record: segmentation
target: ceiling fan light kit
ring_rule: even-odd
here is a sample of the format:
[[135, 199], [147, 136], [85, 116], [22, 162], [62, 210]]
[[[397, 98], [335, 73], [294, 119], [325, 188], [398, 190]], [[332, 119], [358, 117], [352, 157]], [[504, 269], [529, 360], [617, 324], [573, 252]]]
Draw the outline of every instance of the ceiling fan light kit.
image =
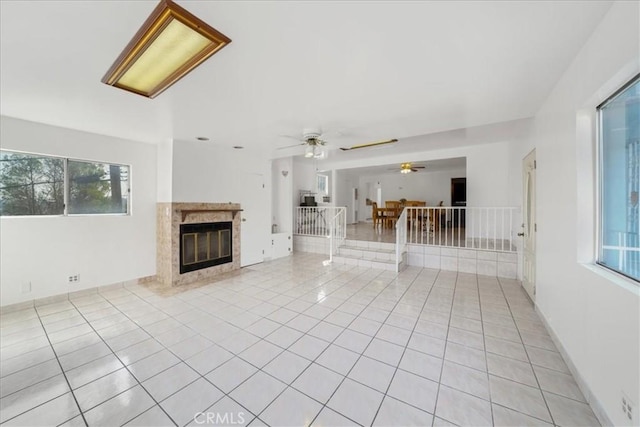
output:
[[409, 162], [405, 162], [400, 164], [400, 168], [390, 168], [389, 170], [395, 171], [397, 172], [398, 171], [403, 174], [406, 174], [414, 172], [418, 172], [419, 169], [425, 169], [426, 167], [427, 166], [419, 165], [414, 165], [413, 163]]
[[315, 146], [309, 145], [305, 148], [305, 152], [304, 157], [306, 158], [310, 158], [314, 156], [315, 152]]
[[[326, 152], [321, 148], [328, 143], [322, 138], [322, 132], [320, 128], [304, 128], [302, 134], [302, 139], [293, 136], [285, 135], [280, 135], [288, 138], [299, 139], [302, 143], [277, 148], [280, 149], [286, 149], [298, 146], [305, 146], [304, 158], [310, 158], [321, 159], [326, 156]], [[394, 143], [398, 141], [397, 139], [391, 139], [387, 140], [355, 145], [347, 148], [341, 147], [340, 150], [345, 151]]]
[[307, 158], [312, 158], [319, 159], [324, 158], [324, 151], [317, 146], [319, 145], [314, 144], [310, 144], [306, 146], [304, 157]]
[[103, 83], [150, 98], [157, 96], [232, 41], [224, 35], [171, 0], [161, 0], [160, 2], [110, 68], [102, 79]]

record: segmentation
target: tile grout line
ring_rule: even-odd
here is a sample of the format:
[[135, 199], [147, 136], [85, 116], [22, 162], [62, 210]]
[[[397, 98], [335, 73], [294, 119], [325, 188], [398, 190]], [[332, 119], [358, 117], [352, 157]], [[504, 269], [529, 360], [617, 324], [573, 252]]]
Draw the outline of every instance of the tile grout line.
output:
[[[64, 378], [70, 391], [85, 426], [89, 426], [87, 422], [81, 407], [80, 406], [76, 396], [71, 386], [66, 374], [58, 357], [57, 352], [53, 346], [49, 338], [48, 334], [45, 329], [45, 335], [54, 354], [57, 362], [62, 372]], [[34, 309], [44, 331], [44, 325], [36, 306]], [[72, 419], [76, 417], [72, 417]], [[33, 408], [29, 409], [32, 410]]]
[[[532, 364], [528, 353], [524, 344], [520, 330], [514, 317], [510, 302], [509, 302], [499, 277], [498, 279], [498, 283], [505, 299], [512, 319], [515, 325], [527, 358], [527, 360], [535, 378], [538, 385], [538, 390], [539, 390], [546, 408], [549, 414], [552, 425], [557, 425], [554, 419], [542, 389], [539, 381]], [[532, 302], [533, 306], [536, 304]]]
[[[238, 354], [231, 352], [234, 356], [239, 358], [253, 367], [256, 368], [256, 372], [255, 372], [238, 384], [232, 389], [227, 393], [223, 391], [224, 392], [226, 397], [227, 397], [239, 405], [244, 408], [244, 407], [241, 403], [234, 399], [231, 395], [231, 393], [237, 389], [255, 375], [259, 372], [261, 372], [270, 377], [282, 383], [286, 386], [284, 390], [276, 395], [259, 414], [258, 414], [254, 414], [255, 418], [253, 420], [258, 419], [262, 421], [259, 417], [259, 415], [267, 409], [279, 396], [285, 392], [287, 388], [291, 387], [291, 385], [286, 383], [280, 379], [265, 371], [261, 368], [252, 364], [251, 362], [247, 361], [238, 355], [247, 349], [245, 349], [238, 353]], [[308, 335], [308, 331], [304, 333], [289, 346], [289, 347], [304, 337]], [[280, 355], [285, 351], [289, 351], [288, 348], [287, 349], [283, 349], [280, 353], [264, 365], [265, 366]], [[291, 383], [295, 382], [295, 381], [308, 367], [296, 376], [291, 382]], [[294, 388], [294, 389], [307, 397], [316, 400], [309, 396], [302, 392]], [[262, 338], [257, 342], [264, 341], [274, 345], [276, 344], [271, 343], [263, 338]], [[203, 378], [210, 383], [215, 386], [209, 379], [204, 376], [201, 377]], [[366, 273], [366, 272], [367, 271], [363, 272], [357, 276], [352, 278], [351, 280], [353, 280], [357, 277], [362, 275]], [[310, 366], [324, 351], [323, 351], [313, 360], [311, 362]], [[309, 335], [310, 337], [322, 340], [322, 341], [327, 342], [326, 340], [323, 340], [319, 338]], [[350, 282], [348, 281], [341, 285], [341, 288]], [[219, 401], [219, 400], [215, 402], [210, 406], [207, 409], [211, 408], [216, 403]], [[290, 320], [292, 320], [302, 314], [303, 313], [297, 313], [299, 314]], [[280, 322], [275, 322], [278, 323], [282, 326], [286, 326], [286, 324], [280, 324]], [[288, 327], [295, 330], [298, 332], [303, 332], [290, 327]], [[292, 354], [294, 354], [300, 357], [302, 357], [302, 356], [292, 352]], [[307, 360], [310, 360], [305, 357], [303, 357], [303, 358]], [[228, 361], [226, 361], [221, 365], [217, 367], [222, 366], [222, 365]], [[283, 348], [277, 345], [276, 346], [282, 349]], [[323, 321], [319, 320], [318, 324]], [[214, 368], [211, 372], [218, 368]], [[332, 312], [337, 310], [337, 308], [332, 311]], [[333, 343], [331, 342], [328, 344], [330, 345]], [[299, 299], [294, 299], [294, 301], [300, 299], [298, 298]], [[344, 300], [345, 303], [348, 300]], [[279, 295], [283, 295], [285, 294], [281, 294]], [[337, 339], [337, 337], [333, 340]], [[257, 344], [256, 342], [254, 345]], [[252, 346], [247, 347], [248, 348]], [[267, 317], [262, 317], [265, 318]], [[342, 328], [345, 329], [347, 328]]]
[[[491, 415], [492, 425], [495, 425], [495, 416], [493, 408], [493, 402], [491, 390], [490, 377], [488, 362], [487, 350], [485, 333], [484, 328], [483, 314], [482, 305], [482, 298], [480, 290], [480, 283], [478, 279], [477, 275], [475, 275], [476, 288], [478, 296], [478, 302], [480, 317], [480, 323], [482, 335], [484, 350], [485, 366], [486, 370], [487, 386], [489, 396], [489, 406]], [[496, 282], [499, 287], [499, 283], [496, 276]]]
[[448, 319], [447, 328], [447, 332], [444, 340], [445, 342], [445, 346], [443, 356], [443, 362], [437, 387], [436, 400], [434, 406], [434, 416], [432, 422], [432, 427], [435, 427], [437, 405], [441, 386], [442, 375], [444, 370], [444, 362], [446, 359], [446, 353], [449, 341], [448, 340], [449, 333], [451, 325], [451, 317], [453, 313], [453, 308], [455, 301], [455, 295], [459, 276], [459, 272], [455, 271], [455, 280], [453, 289], [453, 293], [451, 299], [451, 306]]
[[[282, 394], [286, 391], [286, 389], [290, 387], [307, 397], [323, 405], [322, 408], [324, 408], [324, 403], [317, 401], [317, 400], [294, 387], [291, 386], [301, 375], [319, 358], [330, 345], [332, 345], [339, 336], [335, 338], [330, 342], [327, 341], [308, 334], [308, 331], [303, 333], [300, 337], [290, 344], [288, 348], [283, 350], [288, 352], [290, 347], [301, 339], [305, 336], [308, 336], [312, 338], [322, 340], [320, 341], [328, 342], [329, 345], [322, 351], [312, 360], [310, 360], [311, 363], [301, 372], [288, 384], [282, 381], [269, 373], [262, 370], [262, 368], [259, 368], [254, 365], [251, 365], [258, 369], [258, 371], [262, 372], [267, 375], [286, 385], [285, 389], [282, 392], [278, 393], [276, 397], [272, 400], [269, 403], [260, 413], [255, 416], [262, 421], [259, 417], [259, 415], [266, 411], [271, 404]], [[369, 270], [359, 272], [356, 276], [352, 277], [347, 281], [341, 284], [340, 288], [336, 289], [334, 292], [342, 288], [352, 281], [356, 279], [361, 276], [366, 275], [367, 272], [372, 270], [368, 269]], [[235, 401], [230, 395], [231, 393], [247, 381], [257, 373], [256, 372], [232, 389], [229, 393], [229, 398]], [[353, 295], [357, 294], [356, 290], [347, 300], [343, 300], [343, 303], [339, 306], [335, 308], [332, 312], [339, 311], [338, 308], [349, 300]], [[349, 270], [340, 270], [346, 272], [362, 268], [357, 266], [350, 266]], [[301, 357], [309, 361], [309, 359], [303, 356], [301, 356], [296, 353], [290, 351], [294, 355]], [[365, 283], [359, 290], [367, 286]], [[337, 325], [343, 329], [347, 329], [348, 328]], [[377, 277], [384, 272], [381, 272], [375, 276]], [[357, 317], [356, 317], [348, 324], [351, 324]], [[346, 314], [350, 314], [352, 313], [341, 312]], [[295, 330], [298, 332], [302, 332], [303, 331]], [[281, 325], [286, 327], [286, 324]], [[322, 319], [318, 323], [322, 322]], [[373, 280], [372, 278], [369, 282]], [[330, 293], [327, 297], [331, 295]], [[323, 367], [323, 365], [318, 365]], [[236, 401], [236, 403], [240, 403]], [[387, 286], [391, 283], [390, 282]], [[339, 346], [342, 348], [344, 347]], [[298, 313], [301, 314], [303, 313]], [[356, 332], [358, 331], [353, 331]], [[251, 362], [246, 362], [249, 363]]]
[[[111, 346], [105, 340], [78, 309], [72, 301], [71, 304], [72, 304], [89, 325], [94, 332], [109, 349], [116, 358], [123, 366], [125, 370], [129, 373], [137, 383], [160, 409], [164, 412], [167, 417], [177, 425], [177, 424], [162, 407], [159, 403], [148, 391], [138, 379], [130, 370], [128, 367], [113, 350]], [[91, 408], [90, 410], [101, 405], [119, 395], [134, 388], [134, 386], [115, 395]], [[103, 298], [117, 310], [131, 320], [131, 319], [114, 305], [111, 301], [104, 297]], [[129, 422], [146, 412], [146, 410], [131, 419], [124, 422]], [[81, 410], [84, 420], [84, 412]]]
[[[340, 335], [339, 335], [331, 341], [328, 346], [324, 349], [313, 359], [309, 365], [292, 380], [290, 384], [286, 384], [287, 387], [274, 398], [260, 413], [256, 415], [256, 419], [257, 418], [264, 422], [259, 416], [267, 410], [273, 402], [285, 392], [288, 387], [294, 388], [298, 392], [311, 399], [321, 404], [321, 408], [316, 415], [312, 421], [316, 419], [318, 415], [322, 412], [326, 406], [326, 403], [319, 402], [319, 401], [294, 387], [290, 385], [294, 383], [309, 367], [313, 365], [320, 356], [338, 339]], [[359, 274], [348, 281], [342, 284], [336, 291], [342, 288], [352, 281], [359, 277], [364, 275], [368, 272], [374, 270], [370, 268], [365, 271], [363, 271]], [[328, 402], [337, 390], [347, 377], [348, 373], [346, 375], [338, 374], [344, 377], [342, 381], [338, 385], [332, 394], [327, 401]], [[309, 336], [313, 338], [320, 339], [311, 335], [308, 335], [308, 331], [307, 331], [293, 343], [289, 347], [297, 342], [305, 336]], [[346, 300], [339, 306], [333, 311], [338, 311], [339, 307], [348, 302], [350, 298], [357, 294], [357, 292], [355, 292]], [[347, 326], [342, 329], [347, 330], [349, 325], [354, 322], [358, 317], [357, 315], [353, 315], [355, 316]], [[366, 267], [350, 266], [353, 267], [346, 271], [351, 271], [357, 269], [363, 269]], [[270, 374], [259, 369], [259, 370], [281, 382], [284, 382]], [[336, 411], [333, 411], [340, 415], [354, 422], [355, 421]], [[375, 279], [371, 278], [369, 282], [361, 287], [358, 291], [364, 288], [369, 283]], [[365, 305], [365, 307], [361, 312], [365, 310], [371, 304], [372, 300], [369, 304]], [[383, 271], [379, 271], [381, 272], [374, 277], [378, 277], [385, 272]], [[336, 372], [319, 364], [318, 365], [333, 372]], [[390, 281], [385, 287], [385, 289], [394, 281]], [[310, 360], [304, 357], [292, 352], [292, 353], [304, 358], [303, 359]], [[353, 350], [346, 349], [345, 350], [351, 351]], [[358, 358], [354, 364], [357, 363]], [[342, 313], [351, 314], [344, 312]], [[357, 330], [353, 332], [358, 332]], [[321, 340], [326, 342], [326, 340]], [[367, 349], [365, 348], [363, 352]], [[338, 347], [345, 348], [340, 346]], [[373, 336], [371, 340], [373, 340]]]
[[[367, 345], [358, 356], [358, 357], [347, 373], [345, 374], [340, 382], [324, 404], [321, 409], [313, 420], [311, 424], [313, 423], [324, 409], [328, 407], [331, 410], [348, 419], [355, 422], [355, 421], [334, 409], [327, 406], [327, 404], [335, 394], [345, 381], [350, 373], [361, 358], [365, 357], [364, 354], [371, 344], [375, 338], [375, 333]], [[381, 324], [376, 331], [376, 335], [382, 327], [385, 323], [385, 322], [391, 315], [401, 300], [411, 286], [410, 284], [398, 299], [383, 322], [378, 322]], [[376, 298], [386, 289], [393, 283], [397, 281], [401, 273], [396, 273], [394, 279], [389, 282], [378, 294]], [[375, 299], [374, 297], [365, 307], [360, 313], [370, 307]], [[385, 273], [384, 269], [375, 277], [377, 277]], [[359, 318], [356, 316], [349, 324], [349, 325]], [[415, 282], [417, 275], [411, 280], [411, 284], [412, 283]], [[379, 393], [379, 391], [365, 385], [365, 387], [369, 388]], [[381, 403], [382, 404], [386, 395], [384, 393]], [[372, 422], [372, 424], [375, 420], [375, 416], [377, 416], [377, 411]], [[369, 268], [370, 271], [374, 269]], [[358, 268], [364, 268], [362, 267], [355, 267]]]
[[[388, 395], [389, 390], [397, 373], [400, 368], [400, 364], [403, 359], [407, 349], [409, 348], [408, 346], [415, 331], [416, 326], [420, 320], [420, 315], [418, 315], [412, 329], [406, 344], [404, 347], [402, 354], [398, 362], [394, 368], [394, 372], [384, 393], [383, 399], [377, 409], [372, 423], [375, 421], [383, 404], [385, 400]], [[433, 279], [426, 297], [421, 307], [420, 313], [423, 312], [429, 298], [437, 280], [437, 279], [440, 274], [439, 270]], [[433, 419], [435, 419], [435, 409], [437, 401], [437, 392], [436, 395], [436, 400], [434, 404], [433, 414], [431, 414], [433, 418], [432, 423], [433, 425]], [[423, 267], [416, 277], [414, 281], [411, 286], [413, 285], [423, 271], [424, 271]], [[409, 405], [415, 407], [415, 406], [401, 400], [397, 398], [397, 400]], [[444, 352], [442, 360], [444, 365]], [[428, 410], [424, 412], [429, 413]], [[392, 396], [389, 397], [396, 399]], [[416, 408], [421, 410], [421, 408]], [[419, 376], [423, 378], [425, 377]]]
[[[386, 325], [397, 327], [397, 326], [385, 323], [391, 316], [396, 314], [400, 316], [407, 312], [403, 311], [394, 312], [394, 310], [406, 303], [402, 300], [410, 294], [414, 294], [418, 285], [416, 284], [420, 279], [423, 269], [413, 276], [409, 285], [403, 284], [402, 287], [404, 290], [401, 296], [394, 296], [390, 297], [384, 293], [398, 281], [398, 275], [394, 278], [384, 278], [385, 284], [383, 288], [379, 288], [380, 285], [372, 283], [389, 271], [380, 271], [377, 275], [373, 276], [370, 273], [371, 269], [355, 266], [340, 266], [343, 267], [352, 267], [347, 270], [342, 270], [326, 271], [321, 274], [316, 274], [306, 270], [301, 275], [297, 275], [293, 280], [290, 276], [286, 281], [286, 284], [282, 284], [285, 286], [278, 286], [274, 281], [278, 276], [278, 269], [272, 268], [268, 273], [269, 278], [261, 281], [259, 283], [255, 283], [255, 276], [252, 276], [249, 281], [244, 282], [241, 280], [237, 282], [230, 282], [228, 287], [222, 288], [225, 292], [224, 299], [219, 298], [223, 294], [214, 293], [200, 292], [202, 295], [225, 304], [229, 304], [230, 303], [224, 301], [232, 297], [236, 297], [243, 300], [237, 303], [241, 305], [230, 304], [239, 311], [235, 316], [228, 316], [224, 319], [215, 316], [201, 308], [204, 306], [195, 304], [198, 297], [194, 295], [189, 295], [186, 299], [178, 298], [175, 299], [176, 302], [196, 309], [200, 314], [208, 316], [213, 319], [220, 320], [221, 323], [227, 324], [237, 329], [237, 332], [241, 331], [256, 337], [258, 341], [243, 350], [236, 353], [230, 352], [232, 358], [237, 357], [244, 362], [245, 360], [239, 355], [261, 341], [264, 341], [277, 347], [281, 350], [277, 354], [277, 355], [265, 363], [262, 368], [258, 368], [251, 362], [245, 361], [250, 365], [256, 367], [256, 372], [249, 377], [249, 378], [256, 374], [258, 370], [261, 371], [266, 375], [276, 380], [285, 384], [285, 388], [282, 392], [277, 394], [274, 400], [273, 400], [260, 412], [261, 416], [273, 403], [277, 399], [282, 395], [287, 388], [292, 388], [304, 396], [314, 401], [318, 401], [316, 399], [297, 389], [292, 384], [313, 364], [317, 364], [343, 377], [332, 394], [328, 399], [326, 403], [319, 402], [321, 408], [314, 419], [314, 420], [318, 418], [319, 414], [323, 411], [325, 407], [328, 408], [327, 404], [335, 394], [345, 381], [348, 376], [353, 370], [355, 366], [362, 358], [374, 339], [394, 345], [398, 345], [396, 342], [377, 336]], [[117, 335], [114, 338], [141, 330], [150, 335], [147, 339], [154, 339], [154, 342], [158, 342], [154, 334], [150, 334], [147, 331], [147, 327], [149, 327], [164, 320], [171, 319], [177, 322], [178, 326], [186, 328], [195, 332], [195, 336], [199, 336], [205, 339], [215, 345], [227, 351], [225, 347], [221, 346], [216, 340], [213, 340], [202, 334], [192, 327], [197, 319], [193, 319], [190, 321], [179, 321], [175, 316], [179, 316], [185, 313], [185, 312], [172, 315], [164, 311], [165, 309], [171, 311], [174, 305], [161, 307], [156, 305], [160, 301], [148, 301], [147, 298], [152, 298], [157, 295], [147, 295], [137, 292], [136, 293], [137, 288], [131, 289], [123, 286], [124, 291], [131, 296], [132, 301], [128, 300], [126, 295], [122, 296], [118, 295], [114, 296], [106, 296], [98, 293], [105, 303], [114, 308], [119, 313], [123, 315], [127, 320], [131, 321], [135, 328]], [[268, 365], [276, 359], [286, 351], [290, 351], [291, 345], [303, 338], [305, 335], [312, 338], [323, 341], [323, 343], [328, 344], [314, 359], [310, 361], [308, 366], [291, 381], [286, 381], [282, 380], [277, 376], [275, 376], [280, 374], [270, 374], [262, 369]], [[311, 316], [314, 320], [314, 325], [308, 330], [304, 331], [293, 328], [296, 332], [301, 333], [300, 337], [294, 341], [286, 348], [265, 339], [270, 335], [284, 326], [291, 327], [286, 324], [303, 315], [307, 315], [306, 310], [300, 310], [300, 305], [296, 305], [296, 309], [288, 308], [288, 306], [297, 302], [303, 302], [306, 304], [311, 304], [311, 308], [315, 306], [320, 306], [320, 304], [310, 299], [310, 296], [319, 290], [325, 287], [331, 291], [326, 297], [333, 296], [335, 300], [340, 302], [340, 304], [334, 308], [332, 304], [325, 308], [329, 311], [322, 317]], [[348, 328], [358, 319], [366, 320], [380, 323], [380, 325], [371, 336], [368, 332], [366, 335], [368, 339], [368, 343], [362, 351], [356, 351], [338, 344], [336, 342], [338, 338], [348, 330], [358, 334], [363, 333], [353, 329]], [[346, 374], [341, 373], [318, 363], [317, 361], [328, 349], [332, 344], [346, 351], [353, 351], [358, 354], [358, 356], [353, 364]], [[438, 391], [436, 394], [436, 401], [434, 409], [434, 420], [431, 424], [435, 424], [435, 410], [437, 407], [437, 400], [441, 384], [445, 360], [446, 350], [448, 343], [449, 332], [453, 326], [453, 314], [457, 306], [455, 302], [456, 301], [455, 296], [459, 294], [464, 295], [459, 293], [464, 289], [466, 292], [466, 287], [461, 287], [459, 273], [454, 284], [451, 305], [449, 308], [449, 317], [447, 325], [448, 329], [444, 342], [444, 353], [442, 356], [442, 361], [443, 365], [440, 374], [440, 379], [438, 382]], [[390, 382], [387, 386], [387, 390], [383, 394], [382, 400], [377, 409], [374, 415], [373, 422], [377, 418], [378, 414], [381, 409], [391, 384], [399, 369], [405, 371], [399, 366], [402, 359], [409, 347], [408, 343], [417, 332], [416, 331], [417, 325], [420, 320], [420, 315], [419, 313], [413, 324], [413, 328], [410, 330], [409, 339], [405, 345], [399, 360], [395, 365], [389, 365], [385, 362], [374, 359], [378, 362], [394, 367], [394, 372], [391, 378]], [[483, 337], [483, 342], [484, 348], [486, 373], [488, 377], [491, 375], [488, 370], [488, 361], [487, 356], [489, 353], [486, 347], [486, 341], [488, 336], [485, 336], [485, 329], [484, 316], [482, 310], [482, 295], [486, 294], [480, 291], [485, 288], [481, 288], [478, 282], [478, 278], [476, 274], [476, 294], [480, 296], [479, 304], [480, 306], [480, 320]], [[261, 336], [247, 330], [249, 328], [256, 323], [262, 320], [268, 320], [278, 325], [276, 329], [269, 332], [266, 336]], [[340, 329], [340, 333], [330, 341], [323, 337], [310, 334], [314, 329], [321, 325], [334, 326]], [[129, 371], [128, 367], [125, 366], [123, 361], [106, 341], [87, 319], [81, 311], [80, 313], [80, 309], [85, 307], [84, 305], [79, 308], [73, 302], [72, 304], [74, 312], [79, 312], [84, 321], [88, 323], [92, 331], [97, 334], [101, 342], [106, 345], [110, 352], [115, 355], [117, 360]], [[512, 301], [506, 297], [505, 289], [500, 281], [498, 279], [498, 288], [504, 301], [505, 301], [512, 321], [516, 319], [513, 314], [513, 309], [520, 307], [519, 300], [515, 299]], [[254, 312], [251, 310], [263, 304], [268, 304], [270, 300], [276, 299], [280, 296], [287, 297], [290, 301], [283, 303], [281, 302], [277, 304], [270, 303], [274, 306], [279, 306], [276, 309], [265, 315], [265, 311]], [[266, 317], [281, 309], [291, 310], [291, 311], [296, 313], [294, 317], [290, 319], [285, 323], [280, 323], [283, 321], [274, 321]], [[62, 368], [62, 365], [58, 356], [58, 352], [53, 349], [53, 344], [52, 344], [41, 317], [38, 315], [41, 314], [37, 311], [37, 307], [33, 307], [41, 327], [44, 328], [45, 336], [47, 337], [48, 347], [46, 346], [36, 349], [30, 351], [37, 351], [41, 349], [50, 348], [54, 350], [54, 355], [57, 359], [58, 365]], [[137, 303], [142, 303], [150, 309], [152, 308], [151, 312], [146, 313], [135, 321], [130, 315], [122, 311], [124, 309], [128, 313], [135, 315], [132, 310], [134, 310]], [[248, 291], [253, 288], [261, 291], [267, 291], [271, 289], [267, 285], [268, 282], [272, 286], [277, 286], [278, 291], [273, 294], [269, 294], [265, 295], [270, 299], [262, 299], [265, 297], [253, 297]], [[333, 314], [338, 312], [346, 315], [353, 316], [353, 319], [346, 324], [344, 322], [336, 323], [335, 324], [325, 319]], [[385, 311], [390, 310], [383, 320], [381, 322], [379, 317], [375, 316], [377, 312], [371, 312], [371, 317], [364, 317], [363, 313], [371, 308], [375, 308], [377, 310], [383, 310]], [[339, 308], [351, 303], [358, 304], [358, 307], [364, 307], [358, 313], [354, 315], [352, 310], [348, 312], [339, 310]], [[432, 292], [438, 277], [437, 274], [434, 282], [428, 292], [426, 297], [424, 296], [417, 295], [420, 299], [424, 298], [421, 314], [430, 300], [428, 299], [433, 296]], [[245, 324], [234, 322], [235, 319], [247, 313], [251, 314], [252, 318], [256, 318], [250, 323], [245, 323]], [[137, 322], [146, 322], [144, 319], [148, 317], [151, 321], [156, 313], [166, 316], [164, 319], [156, 320], [144, 326]], [[63, 369], [62, 370], [70, 390], [78, 406], [80, 413], [84, 420], [84, 413], [81, 408], [80, 408], [74, 392], [71, 388], [70, 384], [66, 376], [67, 372]], [[215, 385], [204, 376], [221, 366], [221, 364], [204, 374], [200, 374], [200, 371], [195, 371], [199, 374], [199, 378], [203, 378], [209, 383]], [[51, 361], [52, 359], [46, 360], [48, 361], [41, 362], [27, 368], [21, 369], [7, 375], [12, 375], [26, 369], [32, 368]], [[90, 409], [92, 409], [109, 401], [131, 389], [131, 388], [117, 394]], [[191, 369], [193, 369], [186, 359], [179, 356], [177, 356], [178, 363], [183, 363]], [[523, 331], [521, 331], [519, 324], [516, 322], [516, 329], [521, 344], [523, 343], [522, 336]], [[348, 378], [354, 382], [374, 391], [379, 392], [377, 389], [362, 383], [354, 379]], [[551, 395], [555, 395], [581, 403], [585, 403], [560, 394], [552, 392], [545, 392]], [[534, 365], [529, 357], [528, 346], [523, 346], [527, 355], [528, 364], [532, 369]], [[524, 385], [528, 387], [532, 387], [528, 384], [521, 383], [508, 378], [502, 377], [499, 375], [495, 375], [495, 376], [515, 383]], [[498, 406], [507, 408], [512, 411], [517, 412], [530, 417], [536, 418], [531, 415], [523, 413], [507, 406], [496, 404]], [[117, 352], [133, 347], [146, 341], [146, 338], [145, 340], [128, 345]], [[224, 396], [237, 403], [230, 395], [239, 385], [238, 385], [228, 393], [223, 392]], [[207, 347], [189, 356], [188, 359], [206, 351], [213, 347]], [[160, 347], [167, 350], [172, 355], [176, 356], [176, 354], [162, 343], [159, 343]], [[279, 275], [294, 275], [297, 273], [292, 273], [286, 264], [287, 271]], [[517, 319], [527, 320], [527, 317], [521, 317], [527, 313], [519, 312]], [[455, 388], [457, 391], [477, 398], [478, 396]], [[534, 370], [538, 390], [542, 391], [537, 375]], [[493, 418], [493, 404], [490, 393], [489, 402], [492, 412], [492, 420]], [[139, 380], [134, 375], [134, 378], [145, 392], [148, 393]], [[149, 357], [150, 357], [158, 352], [155, 352], [144, 357], [136, 361], [136, 363]], [[190, 385], [193, 382], [179, 389], [169, 396], [172, 396]], [[532, 348], [550, 351], [546, 348], [533, 345]], [[259, 303], [249, 307], [249, 304], [254, 303], [248, 299], [252, 298]], [[481, 370], [469, 367], [465, 365], [460, 365], [478, 372], [482, 372]], [[547, 409], [551, 415], [544, 393], [542, 393]], [[189, 337], [185, 339], [173, 344], [172, 347], [187, 340], [192, 337]], [[151, 408], [148, 409], [137, 415], [132, 419], [134, 419], [150, 410]], [[473, 332], [473, 329], [461, 327], [461, 330]], [[81, 336], [70, 338], [64, 341], [60, 341], [60, 343], [73, 340]], [[458, 314], [464, 318], [473, 320], [474, 319], [463, 314]], [[26, 412], [28, 412], [44, 404], [44, 403], [27, 410]], [[508, 356], [500, 355], [500, 357], [506, 357], [507, 359], [520, 360], [518, 359], [514, 359]], [[91, 361], [84, 364], [74, 367], [74, 369], [93, 362]], [[160, 406], [158, 402], [151, 396], [155, 405]], [[431, 353], [423, 353], [422, 351], [413, 349], [414, 350], [427, 355], [431, 356]], [[95, 381], [110, 374], [107, 374], [99, 378], [93, 380], [88, 383]], [[155, 376], [171, 368], [170, 367], [154, 375]], [[115, 304], [119, 304], [123, 305], [123, 309], [121, 309]], [[65, 328], [53, 333], [61, 332], [69, 328]], [[400, 400], [402, 402], [410, 406], [415, 407], [415, 406]], [[354, 270], [361, 270], [356, 276]], [[405, 329], [404, 326], [400, 329], [409, 332], [409, 330]], [[48, 400], [46, 403], [50, 402], [58, 397]], [[504, 340], [504, 338], [498, 336], [497, 339]], [[256, 416], [253, 421], [261, 419]], [[75, 326], [81, 326], [79, 325], [73, 325], [68, 327], [71, 328]], [[66, 354], [73, 354], [76, 350], [73, 351]], [[557, 371], [555, 369], [545, 368], [553, 371]], [[419, 377], [429, 379], [418, 374]], [[223, 396], [220, 399], [213, 403], [214, 406]], [[261, 270], [256, 270], [251, 272], [254, 273]], [[410, 314], [406, 317], [411, 317], [414, 315]], [[455, 361], [450, 363], [458, 365]], [[112, 302], [110, 297], [117, 302]], [[460, 344], [466, 347], [467, 347], [467, 344]], [[292, 353], [299, 357], [301, 357], [296, 353]], [[309, 361], [306, 357], [302, 357], [307, 361]], [[415, 408], [422, 410], [419, 406]], [[336, 411], [336, 412], [342, 416], [344, 415]], [[414, 307], [410, 305], [405, 308], [409, 309], [409, 306]], [[58, 313], [56, 312], [50, 315], [54, 315]], [[101, 359], [99, 357], [93, 361]], [[517, 295], [513, 294], [514, 299]], [[364, 304], [363, 301], [369, 301]], [[393, 305], [393, 308], [392, 308], [388, 305]], [[316, 315], [320, 316], [322, 312]], [[533, 334], [538, 332], [532, 331]], [[353, 289], [349, 288], [353, 285]], [[510, 291], [508, 295], [512, 295]], [[491, 302], [490, 306], [494, 306]], [[347, 308], [351, 310], [351, 306]], [[24, 414], [23, 412], [17, 416]], [[500, 311], [495, 313], [500, 314]], [[441, 270], [437, 272], [440, 274]], [[530, 333], [525, 330], [524, 332]], [[246, 380], [241, 383], [242, 385]], [[142, 307], [146, 310], [146, 307]], [[65, 321], [63, 319], [59, 321]], [[91, 332], [87, 332], [87, 335]], [[107, 355], [101, 357], [107, 357]], [[447, 289], [443, 287], [442, 289]], [[229, 295], [226, 294], [227, 291]], [[108, 318], [109, 316], [104, 317]]]

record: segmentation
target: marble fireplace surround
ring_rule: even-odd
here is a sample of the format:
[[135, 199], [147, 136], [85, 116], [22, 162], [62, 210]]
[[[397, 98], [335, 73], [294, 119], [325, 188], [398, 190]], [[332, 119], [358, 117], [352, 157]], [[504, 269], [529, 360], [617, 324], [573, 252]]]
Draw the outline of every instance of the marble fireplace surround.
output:
[[[157, 234], [157, 245], [156, 274], [155, 281], [165, 286], [179, 286], [195, 282], [207, 280], [224, 273], [240, 268], [240, 258], [241, 254], [240, 241], [241, 208], [239, 203], [185, 203], [168, 202], [157, 204], [156, 216]], [[232, 221], [232, 228], [233, 262], [180, 274], [179, 243], [180, 224], [194, 223], [222, 222], [220, 221]]]

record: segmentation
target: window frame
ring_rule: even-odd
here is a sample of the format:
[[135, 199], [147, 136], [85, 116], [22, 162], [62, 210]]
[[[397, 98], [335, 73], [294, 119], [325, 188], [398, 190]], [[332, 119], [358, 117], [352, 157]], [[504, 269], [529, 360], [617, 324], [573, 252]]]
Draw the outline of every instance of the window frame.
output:
[[[132, 182], [132, 165], [125, 163], [119, 163], [107, 161], [86, 159], [57, 155], [47, 154], [18, 150], [1, 148], [0, 151], [7, 153], [11, 153], [50, 158], [63, 160], [63, 211], [61, 214], [41, 215], [0, 215], [1, 219], [14, 218], [45, 218], [68, 217], [101, 216], [132, 216], [132, 201], [133, 197]], [[70, 190], [69, 173], [69, 168], [68, 166], [70, 161], [89, 163], [100, 163], [128, 168], [128, 180], [129, 184], [127, 190], [128, 200], [126, 208], [126, 212], [100, 213], [69, 213]]]
[[603, 212], [604, 164], [604, 143], [603, 132], [604, 130], [602, 109], [615, 99], [627, 89], [633, 85], [640, 82], [640, 73], [632, 77], [599, 104], [595, 107], [596, 119], [596, 136], [595, 140], [596, 144], [596, 195], [596, 231], [595, 246], [594, 250], [595, 254], [594, 260], [596, 265], [614, 274], [629, 280], [636, 286], [640, 286], [640, 279], [613, 268], [602, 261], [604, 253], [603, 244], [604, 243]]

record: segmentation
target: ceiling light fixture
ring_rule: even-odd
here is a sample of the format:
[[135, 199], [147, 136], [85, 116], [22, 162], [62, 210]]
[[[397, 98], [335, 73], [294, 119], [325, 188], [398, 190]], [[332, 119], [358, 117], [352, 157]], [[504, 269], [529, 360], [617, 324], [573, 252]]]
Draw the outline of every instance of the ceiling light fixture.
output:
[[315, 145], [308, 145], [305, 150], [304, 158], [311, 158], [315, 156]]
[[404, 174], [407, 174], [412, 172], [412, 170], [411, 163], [402, 163], [400, 172]]
[[102, 79], [102, 82], [146, 97], [153, 98], [165, 90], [200, 64], [232, 41], [228, 38], [171, 0], [161, 0], [157, 6]]
[[312, 145], [308, 145], [305, 149], [304, 157], [306, 158], [310, 158], [321, 159], [325, 157], [325, 151], [318, 147], [319, 146], [314, 144]]

